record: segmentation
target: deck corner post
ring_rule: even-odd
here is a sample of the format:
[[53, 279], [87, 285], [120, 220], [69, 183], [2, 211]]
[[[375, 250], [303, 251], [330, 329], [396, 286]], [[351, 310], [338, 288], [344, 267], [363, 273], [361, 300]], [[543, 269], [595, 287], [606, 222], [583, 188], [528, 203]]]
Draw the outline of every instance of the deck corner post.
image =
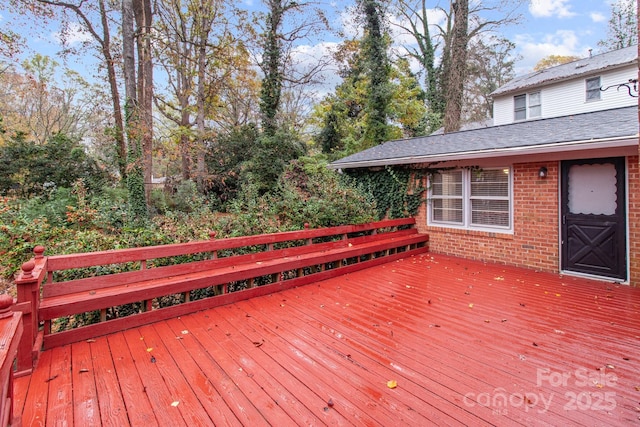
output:
[[13, 310], [22, 312], [23, 332], [18, 348], [17, 365], [18, 376], [21, 373], [29, 373], [33, 368], [37, 358], [40, 348], [35, 348], [39, 331], [39, 320], [38, 316], [40, 301], [40, 287], [47, 273], [46, 265], [47, 259], [44, 255], [44, 247], [38, 245], [34, 250], [34, 258], [24, 263], [15, 281], [16, 284], [17, 296], [16, 304], [13, 306]]

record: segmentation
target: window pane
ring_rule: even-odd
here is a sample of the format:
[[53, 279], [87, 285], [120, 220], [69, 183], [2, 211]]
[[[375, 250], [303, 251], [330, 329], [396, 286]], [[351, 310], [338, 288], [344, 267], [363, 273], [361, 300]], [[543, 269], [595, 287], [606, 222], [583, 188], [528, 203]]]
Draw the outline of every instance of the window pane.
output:
[[462, 170], [458, 171], [444, 172], [434, 175], [432, 181], [432, 196], [462, 196]]
[[514, 96], [514, 120], [522, 120], [526, 119], [526, 94], [522, 94], [524, 95]]
[[471, 197], [500, 197], [509, 198], [509, 169], [498, 169], [494, 170], [471, 171]]
[[434, 199], [432, 202], [432, 217], [433, 221], [455, 223], [462, 224], [463, 220], [462, 199]]
[[509, 227], [509, 200], [480, 200], [474, 199], [472, 202], [472, 224], [477, 225], [484, 225], [505, 227]]
[[541, 104], [540, 99], [540, 92], [529, 93], [529, 105], [532, 106], [538, 106]]
[[535, 92], [530, 94], [529, 95], [529, 117], [537, 117], [541, 116], [541, 101], [540, 92]]
[[586, 80], [586, 101], [595, 100], [600, 100], [600, 89], [601, 85], [600, 81], [600, 77], [591, 78]]

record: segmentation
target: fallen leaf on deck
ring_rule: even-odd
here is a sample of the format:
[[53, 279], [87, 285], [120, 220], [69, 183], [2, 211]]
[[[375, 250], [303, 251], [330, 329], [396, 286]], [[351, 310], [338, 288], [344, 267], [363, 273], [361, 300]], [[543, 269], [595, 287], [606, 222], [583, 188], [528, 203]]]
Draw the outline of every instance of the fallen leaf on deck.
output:
[[397, 381], [395, 380], [389, 380], [387, 383], [387, 387], [391, 389], [393, 389], [397, 387]]
[[150, 360], [151, 363], [156, 363], [156, 359], [153, 355]]
[[556, 297], [560, 297], [562, 295], [558, 293], [555, 294]]
[[500, 276], [498, 276], [494, 278], [494, 280], [499, 281], [503, 281], [505, 280], [504, 277]]
[[85, 368], [83, 368], [79, 370], [79, 373], [85, 373], [89, 372], [89, 369]]
[[490, 323], [490, 320], [489, 319], [485, 319], [484, 322], [486, 323]]
[[175, 401], [171, 403], [172, 408], [173, 407], [177, 407], [179, 405], [179, 401]]
[[184, 330], [180, 332], [184, 335], [185, 335], [189, 333], [189, 331], [188, 330]]
[[635, 386], [635, 390], [638, 391], [640, 391], [640, 386]]
[[57, 378], [58, 376], [58, 374], [54, 375], [50, 377], [46, 380], [45, 381], [45, 382], [49, 382]]
[[154, 348], [150, 347], [145, 350], [148, 352], [150, 352], [154, 350], [152, 349]]
[[255, 347], [259, 347], [263, 345], [264, 343], [264, 339], [260, 341], [254, 341], [253, 344]]
[[329, 407], [333, 407], [334, 405], [334, 403], [332, 399], [330, 398], [327, 403], [328, 408]]
[[473, 308], [474, 304], [472, 303], [470, 303], [469, 306], [469, 308]]
[[94, 339], [87, 339], [86, 342], [89, 343], [94, 343], [97, 341]]

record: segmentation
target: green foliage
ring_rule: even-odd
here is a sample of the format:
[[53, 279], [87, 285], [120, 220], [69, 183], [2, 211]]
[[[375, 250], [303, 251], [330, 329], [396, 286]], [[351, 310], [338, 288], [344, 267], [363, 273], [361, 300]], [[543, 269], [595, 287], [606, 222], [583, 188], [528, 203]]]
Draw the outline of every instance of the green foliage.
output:
[[259, 195], [257, 188], [250, 186], [244, 187], [243, 196], [233, 203], [228, 217], [221, 218], [220, 229], [224, 236], [243, 235], [302, 229], [307, 222], [312, 227], [322, 227], [365, 222], [375, 220], [375, 206], [370, 198], [356, 189], [349, 179], [327, 168], [325, 159], [302, 157], [289, 165], [278, 182], [278, 190], [272, 194]]
[[295, 133], [284, 130], [279, 130], [275, 135], [270, 136], [265, 133], [259, 138], [259, 142], [250, 161], [249, 161], [243, 175], [243, 190], [248, 185], [254, 187], [259, 195], [265, 194], [275, 188], [278, 179], [289, 163], [291, 161], [303, 155], [306, 151], [303, 143]]
[[96, 162], [88, 156], [80, 144], [61, 134], [55, 135], [45, 144], [37, 144], [31, 141], [27, 141], [23, 134], [17, 134], [8, 140], [6, 144], [0, 147], [0, 193], [5, 194], [12, 192], [22, 197], [39, 196], [49, 192], [51, 188], [62, 187], [71, 188], [76, 181], [82, 179], [90, 190], [96, 191], [103, 187], [108, 181], [108, 175], [100, 169]]
[[386, 167], [382, 170], [377, 171], [365, 170], [349, 170], [348, 172], [363, 190], [369, 193], [375, 199], [379, 217], [398, 218], [411, 216], [415, 215], [419, 207], [424, 200], [424, 194], [426, 189], [414, 176], [411, 170]]
[[208, 195], [218, 203], [216, 207], [224, 209], [225, 204], [236, 197], [241, 185], [242, 175], [246, 164], [250, 159], [259, 140], [259, 133], [257, 127], [252, 124], [233, 129], [228, 135], [221, 136], [214, 142], [208, 151], [205, 159], [210, 178], [207, 189]]
[[[371, 146], [373, 140], [365, 134], [370, 123], [369, 107], [370, 89], [369, 76], [361, 74], [361, 53], [357, 50], [354, 61], [341, 84], [336, 88], [335, 93], [328, 96], [316, 107], [313, 114], [315, 122], [319, 130], [315, 137], [315, 142], [332, 160], [358, 152]], [[390, 66], [388, 85], [384, 87], [389, 90], [390, 98], [386, 110], [383, 141], [423, 135], [429, 132], [433, 126], [439, 126], [439, 121], [426, 109], [424, 92], [420, 87], [417, 77], [411, 72], [408, 61], [400, 60]], [[383, 132], [379, 129], [373, 133]]]

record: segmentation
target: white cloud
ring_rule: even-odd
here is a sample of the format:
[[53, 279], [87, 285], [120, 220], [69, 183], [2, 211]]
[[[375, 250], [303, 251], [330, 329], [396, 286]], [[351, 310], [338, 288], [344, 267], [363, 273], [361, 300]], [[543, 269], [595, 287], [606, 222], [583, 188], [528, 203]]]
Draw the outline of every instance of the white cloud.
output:
[[589, 16], [593, 22], [598, 23], [605, 22], [607, 19], [607, 17], [603, 14], [599, 12], [591, 12]]
[[559, 30], [554, 33], [548, 34], [541, 37], [529, 35], [520, 35], [516, 36], [515, 42], [519, 49], [518, 53], [522, 56], [522, 60], [518, 64], [517, 75], [521, 75], [532, 71], [537, 62], [550, 55], [572, 56], [585, 57], [589, 55], [589, 46], [584, 46], [581, 41], [582, 38], [573, 30]]
[[577, 15], [571, 11], [571, 7], [568, 0], [531, 0], [529, 6], [529, 10], [532, 15], [537, 18], [544, 17], [548, 17], [567, 18]]
[[71, 46], [89, 41], [93, 38], [79, 23], [70, 23], [68, 27], [64, 31], [60, 31], [52, 33], [52, 36], [55, 41], [60, 44], [65, 44]]

